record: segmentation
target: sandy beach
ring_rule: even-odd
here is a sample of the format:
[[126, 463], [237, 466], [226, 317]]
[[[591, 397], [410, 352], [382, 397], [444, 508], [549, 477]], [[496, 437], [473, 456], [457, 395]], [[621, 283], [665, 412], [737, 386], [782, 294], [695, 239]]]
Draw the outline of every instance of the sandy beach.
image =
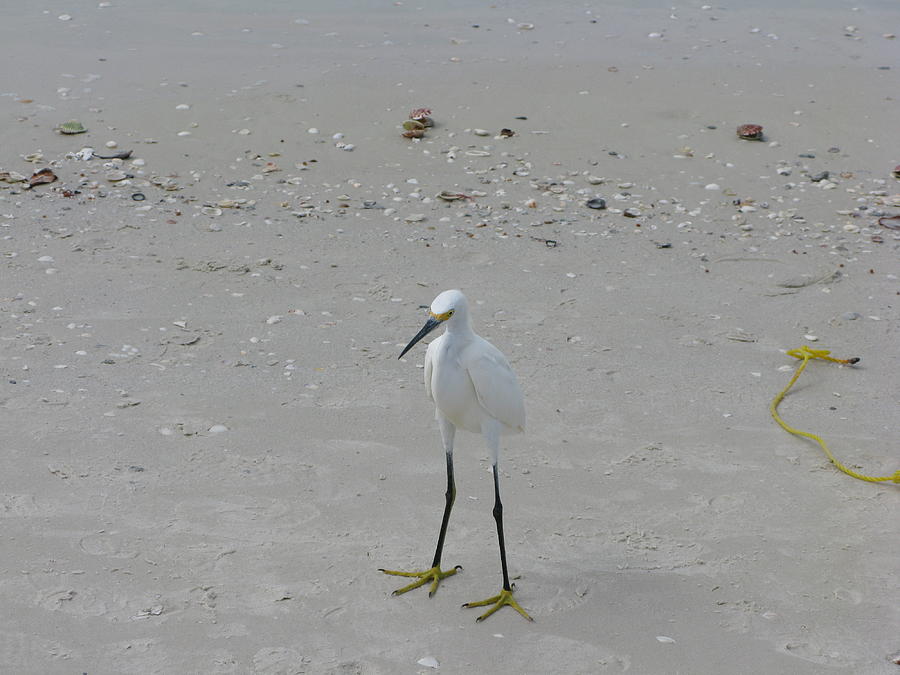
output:
[[[244, 673], [357, 675], [444, 674], [891, 675], [900, 672], [900, 484], [862, 482], [835, 470], [817, 445], [779, 429], [767, 409], [799, 363], [785, 352], [805, 345], [861, 360], [854, 368], [813, 361], [779, 409], [790, 424], [822, 435], [842, 462], [865, 475], [886, 476], [900, 469], [898, 409], [900, 266], [900, 147], [897, 142], [900, 7], [888, 2], [723, 5], [608, 2], [260, 2], [48, 2], [6, 8], [2, 28], [6, 64], [0, 98], [0, 671], [19, 674]], [[501, 584], [489, 456], [481, 437], [460, 432], [456, 444], [457, 497], [444, 552], [444, 564], [464, 566], [429, 599], [424, 588], [393, 598], [398, 582], [378, 569], [425, 569], [431, 561], [444, 503], [445, 459], [422, 379], [425, 344], [397, 360], [440, 290], [464, 290], [478, 331], [506, 354], [523, 387], [528, 418], [526, 435], [504, 437], [500, 463], [508, 555], [518, 600], [536, 620], [529, 624], [508, 607], [481, 624], [460, 604], [496, 594]], [[403, 121], [418, 107], [430, 107], [435, 125], [414, 141], [401, 136]], [[763, 125], [763, 140], [741, 140], [735, 130], [745, 122]], [[54, 181], [27, 185], [44, 168]], [[73, 120], [86, 132], [60, 133]]]

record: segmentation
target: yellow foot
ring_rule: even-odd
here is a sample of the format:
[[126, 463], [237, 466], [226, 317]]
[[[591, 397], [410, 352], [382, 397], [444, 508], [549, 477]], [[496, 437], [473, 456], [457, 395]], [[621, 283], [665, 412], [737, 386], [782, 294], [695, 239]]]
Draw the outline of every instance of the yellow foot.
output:
[[497, 595], [482, 601], [465, 603], [461, 607], [468, 608], [493, 605], [489, 610], [475, 620], [480, 623], [505, 605], [511, 606], [527, 620], [533, 621], [529, 614], [521, 607], [513, 597], [512, 591], [504, 589]]
[[431, 586], [429, 592], [429, 597], [434, 595], [441, 580], [445, 578], [457, 574], [455, 573], [463, 568], [458, 565], [447, 571], [442, 571], [439, 566], [420, 572], [410, 572], [396, 571], [384, 569], [379, 570], [386, 574], [398, 576], [419, 578], [418, 580], [394, 591], [391, 595], [400, 595], [423, 585], [431, 581]]

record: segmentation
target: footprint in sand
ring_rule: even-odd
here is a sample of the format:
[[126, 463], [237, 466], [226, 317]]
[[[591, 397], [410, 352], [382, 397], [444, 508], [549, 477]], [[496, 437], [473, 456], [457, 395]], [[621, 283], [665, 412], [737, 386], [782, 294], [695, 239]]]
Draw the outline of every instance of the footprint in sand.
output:
[[138, 542], [121, 536], [115, 533], [98, 533], [85, 536], [80, 540], [79, 545], [82, 550], [91, 555], [102, 556], [120, 559], [128, 559], [137, 557], [140, 552]]

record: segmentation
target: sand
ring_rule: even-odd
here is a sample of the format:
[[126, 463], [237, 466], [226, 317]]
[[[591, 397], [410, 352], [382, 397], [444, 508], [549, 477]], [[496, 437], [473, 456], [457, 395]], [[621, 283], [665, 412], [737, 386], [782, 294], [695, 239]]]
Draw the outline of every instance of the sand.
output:
[[[898, 486], [860, 482], [835, 470], [816, 446], [777, 428], [766, 408], [797, 365], [784, 351], [804, 344], [863, 359], [854, 369], [814, 362], [781, 408], [787, 421], [823, 435], [846, 464], [876, 476], [900, 469], [897, 417], [899, 235], [877, 219], [899, 213], [897, 127], [897, 7], [891, 3], [714, 6], [613, 3], [259, 3], [65, 3], [54, 0], [5, 9], [0, 170], [27, 175], [49, 165], [59, 180], [30, 189], [0, 182], [0, 415], [0, 662], [8, 673], [810, 673], [898, 673]], [[457, 496], [443, 561], [465, 567], [431, 598], [422, 590], [391, 598], [396, 582], [377, 568], [419, 569], [430, 563], [443, 505], [444, 459], [421, 379], [424, 346], [396, 360], [436, 293], [456, 286], [470, 298], [476, 329], [507, 354], [526, 394], [528, 433], [505, 439], [501, 462], [508, 552], [518, 599], [536, 618], [532, 625], [508, 609], [479, 625], [461, 603], [493, 595], [501, 585], [487, 450], [476, 435], [457, 437]], [[399, 137], [409, 110], [429, 106], [436, 124], [418, 143]], [[734, 129], [747, 121], [765, 126], [765, 141], [742, 141]], [[85, 146], [102, 155], [130, 149], [126, 162], [71, 157]], [[88, 128], [86, 135], [62, 136], [54, 128], [74, 118]], [[475, 197], [448, 203], [434, 197], [443, 189]], [[608, 209], [585, 208], [598, 195]]]

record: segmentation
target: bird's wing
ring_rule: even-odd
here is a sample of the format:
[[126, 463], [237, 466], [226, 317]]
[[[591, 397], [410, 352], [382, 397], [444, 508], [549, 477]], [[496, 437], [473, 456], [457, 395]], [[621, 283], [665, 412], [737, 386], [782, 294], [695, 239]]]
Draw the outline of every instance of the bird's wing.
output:
[[427, 348], [425, 357], [424, 378], [426, 392], [430, 400], [434, 402], [434, 398], [432, 388], [432, 378], [434, 354], [435, 354], [438, 347], [439, 341], [443, 338], [443, 334], [430, 343]]
[[468, 360], [466, 367], [479, 403], [487, 413], [514, 431], [524, 431], [525, 423], [524, 400], [516, 377], [504, 355], [485, 340], [474, 357]]

